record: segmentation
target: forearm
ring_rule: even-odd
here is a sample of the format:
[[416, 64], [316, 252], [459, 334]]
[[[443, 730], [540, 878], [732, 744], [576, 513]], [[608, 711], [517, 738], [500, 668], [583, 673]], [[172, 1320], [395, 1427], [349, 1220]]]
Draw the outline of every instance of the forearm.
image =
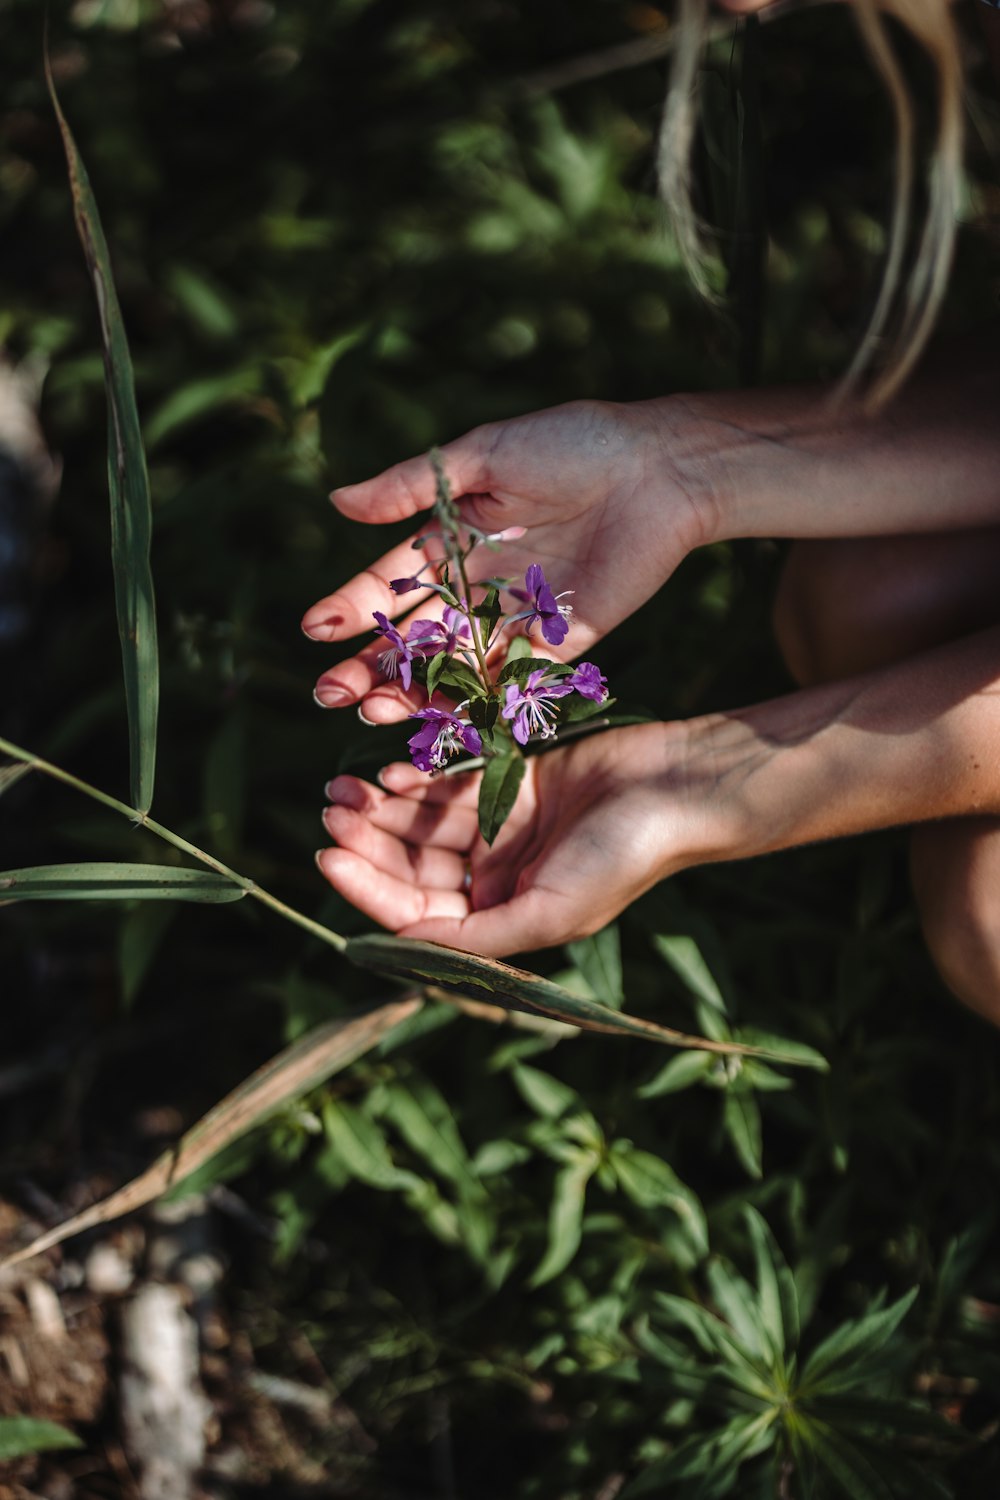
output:
[[997, 409], [1000, 357], [992, 351], [962, 346], [936, 356], [881, 413], [869, 417], [853, 401], [831, 408], [828, 390], [816, 387], [679, 396], [644, 404], [664, 463], [701, 510], [706, 540], [756, 536], [815, 538], [915, 533], [1000, 524], [1000, 421]]
[[809, 689], [734, 713], [707, 716], [687, 724], [687, 751], [683, 780], [689, 796], [704, 803], [698, 860], [726, 860], [890, 826], [979, 813], [1000, 814], [1000, 627], [960, 640], [886, 669], [814, 689]]

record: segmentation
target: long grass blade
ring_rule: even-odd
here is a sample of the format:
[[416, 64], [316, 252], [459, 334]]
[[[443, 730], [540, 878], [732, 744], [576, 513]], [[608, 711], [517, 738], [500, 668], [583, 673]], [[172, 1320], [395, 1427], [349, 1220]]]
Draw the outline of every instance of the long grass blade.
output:
[[152, 519], [148, 477], [138, 415], [131, 358], [104, 233], [87, 172], [59, 102], [46, 47], [45, 58], [46, 77], [67, 160], [75, 221], [97, 300], [108, 405], [109, 450], [108, 461], [113, 569], [129, 731], [131, 802], [142, 814], [149, 812], [153, 796], [159, 692], [159, 672], [153, 582], [150, 561]]
[[216, 1105], [174, 1146], [160, 1156], [147, 1171], [105, 1199], [50, 1230], [0, 1262], [0, 1268], [17, 1265], [77, 1234], [139, 1209], [171, 1189], [230, 1144], [267, 1119], [290, 1099], [304, 1094], [356, 1060], [413, 1015], [423, 1003], [422, 998], [410, 996], [354, 1018], [324, 1023], [270, 1060]]
[[209, 871], [167, 865], [100, 862], [85, 862], [32, 867], [0, 872], [0, 905], [27, 900], [120, 900], [129, 899], [180, 900], [215, 904], [238, 901], [248, 894], [251, 882], [236, 884], [232, 878]]
[[651, 1021], [620, 1012], [573, 993], [547, 979], [502, 962], [442, 947], [436, 944], [372, 933], [348, 939], [344, 955], [359, 967], [489, 1002], [502, 1008], [544, 1016], [589, 1031], [643, 1038], [678, 1048], [696, 1049], [723, 1054], [755, 1056], [797, 1066], [802, 1059], [779, 1049], [689, 1035]]

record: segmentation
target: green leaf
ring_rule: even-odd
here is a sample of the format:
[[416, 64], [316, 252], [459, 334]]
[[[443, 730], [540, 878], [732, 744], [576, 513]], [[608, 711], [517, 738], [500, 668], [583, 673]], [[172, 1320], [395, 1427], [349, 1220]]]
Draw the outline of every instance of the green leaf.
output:
[[499, 701], [496, 697], [485, 698], [481, 697], [470, 702], [468, 709], [468, 715], [471, 722], [479, 731], [484, 741], [488, 746], [492, 746], [494, 742], [493, 732], [498, 718], [500, 707]]
[[620, 937], [617, 923], [612, 923], [595, 934], [566, 946], [567, 955], [583, 977], [594, 996], [615, 1009], [620, 1009], [624, 1002], [623, 978]]
[[[537, 658], [530, 656], [519, 656], [512, 659], [508, 656], [508, 660], [501, 671], [497, 680], [499, 686], [514, 681], [522, 684], [533, 672], [544, 670], [549, 676], [556, 677], [570, 675], [574, 669], [566, 664], [555, 662], [545, 658]], [[523, 636], [515, 639], [525, 639]]]
[[633, 1202], [644, 1208], [667, 1207], [680, 1218], [697, 1253], [702, 1256], [708, 1254], [708, 1232], [704, 1211], [698, 1198], [681, 1180], [667, 1163], [652, 1153], [617, 1142], [610, 1158], [620, 1187]]
[[791, 1063], [825, 1073], [829, 1071], [829, 1063], [823, 1055], [806, 1044], [767, 1032], [755, 1027], [741, 1027], [739, 1031], [740, 1039], [752, 1045], [761, 1047], [779, 1053]]
[[342, 1101], [328, 1100], [323, 1110], [323, 1124], [330, 1152], [356, 1179], [376, 1189], [387, 1191], [418, 1191], [424, 1187], [423, 1179], [413, 1172], [397, 1167], [392, 1159], [387, 1142], [378, 1125], [359, 1109]]
[[439, 684], [442, 673], [451, 660], [446, 651], [442, 650], [431, 658], [427, 666], [425, 684], [428, 699], [431, 699]]
[[760, 1315], [756, 1294], [751, 1286], [731, 1265], [720, 1259], [714, 1259], [707, 1268], [706, 1277], [713, 1302], [747, 1355], [770, 1370], [775, 1370], [776, 1361]]
[[142, 1175], [114, 1193], [36, 1239], [28, 1246], [0, 1262], [0, 1268], [18, 1264], [80, 1232], [134, 1211], [174, 1188], [221, 1151], [284, 1107], [288, 1101], [309, 1091], [374, 1047], [386, 1034], [407, 1021], [422, 1005], [420, 998], [409, 997], [350, 1018], [333, 1021], [315, 1028], [262, 1066], [198, 1121], [177, 1143], [162, 1154]]
[[[348, 938], [343, 954], [357, 966], [403, 980], [414, 981], [515, 1011], [544, 1016], [590, 1032], [639, 1037], [684, 1049], [701, 1049], [718, 1054], [750, 1055], [752, 1050], [737, 1042], [722, 1042], [693, 1036], [626, 1013], [621, 1013], [574, 993], [542, 977], [497, 960], [489, 959], [432, 943], [375, 933]], [[764, 1053], [771, 1061], [784, 1061], [780, 1056]]]
[[694, 996], [725, 1015], [728, 1014], [726, 1002], [697, 945], [691, 937], [682, 935], [670, 936], [656, 933], [654, 941], [657, 950]]
[[894, 1500], [893, 1488], [886, 1482], [857, 1447], [842, 1437], [826, 1424], [810, 1419], [808, 1423], [809, 1442], [819, 1463], [833, 1479], [846, 1500]]
[[[445, 659], [436, 680], [438, 687], [446, 689], [456, 689], [462, 698], [474, 699], [482, 696], [484, 689], [479, 675], [467, 664], [454, 657], [448, 658], [443, 652], [439, 655]], [[432, 661], [432, 665], [439, 658], [435, 657]]]
[[796, 1348], [799, 1335], [799, 1317], [798, 1300], [793, 1277], [769, 1226], [757, 1210], [748, 1205], [745, 1209], [745, 1215], [755, 1256], [760, 1317], [776, 1355], [782, 1357]]
[[513, 808], [525, 771], [525, 759], [517, 752], [499, 753], [488, 760], [480, 784], [478, 807], [478, 820], [480, 832], [487, 844], [492, 845], [500, 830]]
[[543, 1259], [530, 1279], [529, 1287], [536, 1288], [553, 1279], [569, 1264], [579, 1247], [587, 1185], [600, 1163], [600, 1157], [596, 1153], [588, 1152], [562, 1170], [557, 1176], [554, 1196], [550, 1211], [548, 1246]]
[[132, 1004], [161, 946], [177, 910], [166, 903], [150, 903], [145, 901], [126, 915], [119, 932], [119, 970], [121, 978], [123, 1004], [127, 1010]]
[[473, 1194], [481, 1191], [452, 1112], [444, 1096], [425, 1078], [415, 1075], [391, 1085], [387, 1088], [385, 1114], [394, 1123], [409, 1146], [443, 1177], [465, 1192]]
[[512, 664], [520, 660], [530, 658], [532, 654], [532, 647], [530, 639], [526, 635], [520, 634], [510, 638], [507, 649], [505, 667], [501, 672], [500, 681], [510, 680], [503, 677], [503, 671]]
[[58, 99], [46, 47], [45, 64], [48, 87], [67, 158], [75, 221], [97, 300], [108, 404], [109, 453], [108, 458], [113, 568], [129, 730], [131, 802], [141, 814], [149, 811], [153, 797], [159, 693], [159, 671], [153, 582], [150, 561], [152, 518], [148, 476], [137, 409], [131, 359], [104, 233], [88, 176]]
[[527, 1104], [543, 1119], [555, 1120], [570, 1110], [583, 1109], [583, 1102], [578, 1094], [567, 1085], [550, 1075], [532, 1067], [521, 1064], [512, 1068], [512, 1079]]
[[8, 1460], [35, 1453], [58, 1449], [79, 1448], [83, 1446], [81, 1439], [64, 1427], [51, 1421], [27, 1416], [16, 1415], [0, 1417], [0, 1460]]
[[762, 1153], [762, 1134], [760, 1110], [751, 1091], [737, 1086], [727, 1089], [724, 1100], [723, 1121], [725, 1129], [742, 1164], [750, 1176], [759, 1179], [763, 1176]]
[[636, 1091], [637, 1097], [644, 1099], [654, 1098], [688, 1088], [702, 1081], [715, 1065], [712, 1054], [688, 1052], [670, 1059], [649, 1082]]
[[918, 1295], [919, 1288], [915, 1287], [896, 1302], [885, 1308], [879, 1308], [860, 1319], [846, 1322], [839, 1327], [811, 1353], [802, 1370], [801, 1388], [803, 1395], [847, 1389], [866, 1379], [870, 1363], [882, 1350], [896, 1331]]
[[205, 903], [223, 903], [241, 900], [250, 889], [251, 881], [236, 882], [211, 870], [191, 869], [168, 865], [85, 862], [35, 867], [0, 872], [0, 905], [23, 900], [62, 899], [140, 899], [181, 900]]

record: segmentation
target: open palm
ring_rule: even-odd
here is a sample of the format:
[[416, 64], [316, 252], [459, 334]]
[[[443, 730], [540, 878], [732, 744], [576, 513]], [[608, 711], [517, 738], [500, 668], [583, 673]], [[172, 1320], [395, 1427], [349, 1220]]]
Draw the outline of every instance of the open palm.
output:
[[[642, 604], [702, 538], [701, 517], [673, 475], [661, 432], [647, 405], [577, 402], [478, 428], [441, 449], [445, 470], [466, 521], [488, 533], [524, 527], [521, 538], [504, 544], [502, 554], [483, 546], [472, 554], [469, 565], [471, 581], [501, 572], [508, 577], [523, 573], [531, 562], [541, 563], [555, 592], [574, 591], [571, 629], [556, 655], [576, 657]], [[428, 617], [437, 613], [437, 599], [424, 593], [394, 594], [389, 580], [411, 575], [422, 556], [407, 541], [308, 610], [302, 628], [315, 639], [334, 643], [371, 630], [373, 613]], [[332, 499], [345, 516], [371, 523], [391, 523], [430, 510], [435, 498], [434, 476], [426, 456], [394, 466], [372, 480], [334, 492]], [[372, 646], [322, 675], [316, 697], [331, 708], [361, 701], [367, 717], [382, 723], [398, 719], [414, 706], [397, 685], [385, 684], [374, 663], [380, 647]]]
[[612, 731], [530, 759], [515, 807], [492, 849], [480, 838], [477, 821], [478, 773], [430, 779], [399, 762], [385, 769], [382, 790], [348, 775], [332, 781], [324, 822], [337, 847], [321, 851], [317, 863], [339, 893], [390, 930], [494, 957], [571, 940], [598, 930], [659, 879], [690, 862], [701, 842], [700, 815], [684, 789], [684, 725], [649, 724]]

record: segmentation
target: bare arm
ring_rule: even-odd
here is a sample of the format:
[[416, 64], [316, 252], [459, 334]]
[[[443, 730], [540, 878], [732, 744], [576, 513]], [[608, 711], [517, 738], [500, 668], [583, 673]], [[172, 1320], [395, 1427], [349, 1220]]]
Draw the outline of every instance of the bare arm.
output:
[[[390, 929], [495, 956], [566, 941], [597, 930], [658, 881], [692, 865], [735, 859], [886, 826], [978, 813], [1000, 813], [1000, 630], [995, 628], [885, 669], [731, 713], [617, 730], [533, 759], [514, 812], [491, 851], [477, 835], [474, 775], [430, 781], [404, 764], [386, 768], [382, 790], [346, 776], [331, 784], [326, 826], [338, 846], [319, 856], [323, 873], [342, 894]], [[471, 892], [463, 884], [463, 855], [471, 861]]]
[[699, 505], [706, 535], [714, 539], [757, 536], [824, 538], [932, 532], [1000, 524], [1000, 355], [968, 345], [937, 352], [883, 412], [871, 417], [850, 402], [834, 410], [823, 388], [796, 388], [673, 397], [643, 405], [657, 430], [665, 462]]

